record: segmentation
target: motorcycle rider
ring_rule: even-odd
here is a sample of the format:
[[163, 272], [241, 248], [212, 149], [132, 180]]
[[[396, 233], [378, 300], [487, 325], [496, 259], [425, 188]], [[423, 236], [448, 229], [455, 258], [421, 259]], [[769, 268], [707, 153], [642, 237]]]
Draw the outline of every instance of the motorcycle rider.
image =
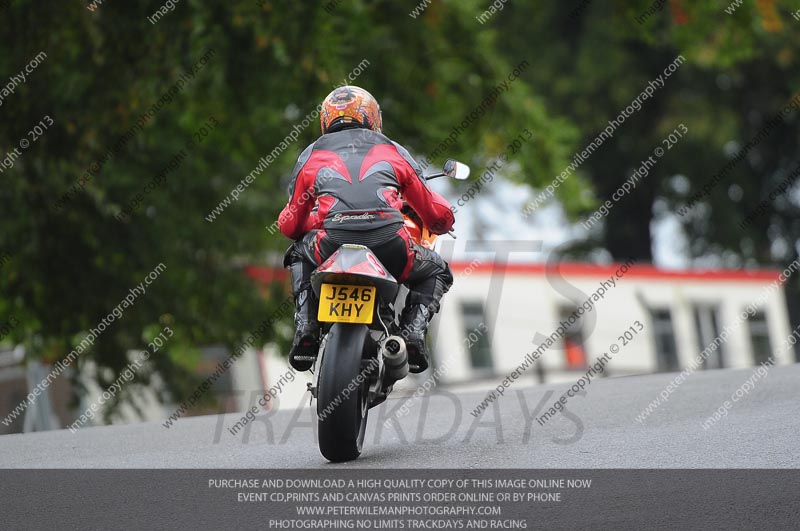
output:
[[298, 371], [310, 370], [317, 355], [320, 331], [316, 318], [318, 303], [311, 287], [310, 277], [313, 270], [345, 243], [366, 245], [396, 279], [408, 287], [409, 291], [401, 317], [401, 333], [408, 347], [410, 372], [423, 372], [430, 364], [425, 339], [428, 323], [439, 308], [439, 301], [452, 285], [453, 277], [448, 264], [439, 254], [412, 242], [401, 213], [403, 197], [432, 232], [443, 234], [452, 230], [454, 215], [448, 202], [428, 187], [419, 166], [406, 149], [382, 134], [382, 117], [378, 102], [368, 91], [356, 86], [343, 86], [333, 90], [323, 101], [320, 113], [321, 136], [301, 153], [293, 171], [288, 201], [278, 218], [279, 229], [286, 237], [295, 240], [285, 254], [284, 264], [290, 271], [295, 305], [295, 334], [290, 354], [290, 365]]

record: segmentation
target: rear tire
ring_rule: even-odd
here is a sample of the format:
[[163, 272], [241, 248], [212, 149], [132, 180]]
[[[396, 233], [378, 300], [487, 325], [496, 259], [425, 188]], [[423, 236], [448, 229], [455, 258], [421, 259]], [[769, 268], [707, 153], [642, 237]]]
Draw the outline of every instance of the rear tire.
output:
[[341, 462], [356, 459], [361, 452], [367, 421], [367, 402], [368, 384], [366, 380], [347, 396], [345, 389], [357, 383], [356, 379], [361, 370], [361, 361], [369, 331], [367, 326], [337, 323], [332, 326], [327, 338], [319, 369], [317, 411], [319, 448], [325, 458], [333, 462]]

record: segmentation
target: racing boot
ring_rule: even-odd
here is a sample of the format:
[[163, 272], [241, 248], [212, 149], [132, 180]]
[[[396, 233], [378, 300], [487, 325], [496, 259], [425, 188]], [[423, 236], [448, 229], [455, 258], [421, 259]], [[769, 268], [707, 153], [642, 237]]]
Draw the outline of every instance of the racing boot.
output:
[[316, 316], [317, 310], [317, 302], [310, 284], [311, 267], [303, 262], [298, 261], [289, 265], [292, 282], [292, 289], [295, 300], [296, 309], [295, 318], [295, 334], [289, 356], [289, 363], [296, 371], [306, 371], [311, 369], [318, 354], [320, 329]]
[[453, 281], [452, 274], [449, 268], [439, 255], [425, 249], [417, 249], [415, 254], [424, 256], [425, 260], [421, 261], [420, 267], [415, 267], [415, 272], [425, 277], [409, 286], [409, 291], [403, 311], [400, 318], [401, 335], [406, 342], [409, 359], [409, 372], [414, 373], [421, 373], [429, 367], [429, 355], [425, 340], [428, 324], [440, 308], [440, 302], [443, 296], [449, 289]]
[[400, 318], [401, 331], [401, 335], [405, 340], [409, 358], [409, 371], [416, 374], [425, 371], [429, 366], [429, 356], [425, 339], [428, 325], [433, 316], [433, 312], [426, 306], [422, 304], [410, 304], [404, 308]]

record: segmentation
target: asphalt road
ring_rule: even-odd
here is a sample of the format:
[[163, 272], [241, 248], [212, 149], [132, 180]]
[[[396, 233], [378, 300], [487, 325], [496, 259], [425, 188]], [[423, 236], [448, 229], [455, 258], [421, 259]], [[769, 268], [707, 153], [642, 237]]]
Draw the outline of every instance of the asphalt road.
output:
[[361, 459], [352, 463], [330, 465], [318, 453], [310, 409], [272, 412], [259, 416], [250, 428], [234, 436], [226, 431], [242, 416], [238, 414], [184, 418], [168, 429], [157, 423], [85, 428], [72, 435], [68, 430], [0, 436], [0, 468], [332, 468], [336, 467], [423, 468], [800, 468], [797, 435], [800, 431], [800, 365], [773, 367], [767, 376], [756, 381], [752, 390], [732, 406], [727, 416], [706, 430], [701, 425], [753, 375], [753, 369], [707, 371], [693, 374], [641, 424], [634, 419], [676, 376], [667, 374], [601, 379], [587, 386], [585, 395], [569, 399], [566, 416], [560, 414], [542, 426], [535, 420], [568, 388], [567, 384], [512, 388], [477, 420], [470, 413], [486, 395], [482, 392], [438, 394], [415, 401], [408, 414], [388, 423], [406, 398], [395, 398], [370, 412], [370, 423]]

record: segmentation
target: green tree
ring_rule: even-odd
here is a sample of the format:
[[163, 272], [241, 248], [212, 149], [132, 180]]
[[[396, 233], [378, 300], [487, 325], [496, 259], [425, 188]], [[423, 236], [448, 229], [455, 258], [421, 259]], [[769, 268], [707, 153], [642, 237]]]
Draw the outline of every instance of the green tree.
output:
[[[662, 88], [581, 167], [581, 172], [591, 184], [595, 204], [607, 200], [676, 125], [683, 122], [689, 129], [688, 136], [666, 154], [632, 195], [616, 202], [603, 227], [575, 245], [574, 252], [584, 255], [592, 249], [605, 248], [618, 260], [631, 256], [644, 261], [652, 260], [652, 221], [681, 212], [712, 178], [730, 163], [737, 151], [758, 135], [766, 123], [797, 93], [800, 51], [796, 21], [788, 14], [797, 8], [789, 1], [745, 2], [730, 16], [719, 3], [672, 0], [654, 13], [652, 0], [628, 2], [511, 3], [492, 23], [505, 37], [502, 48], [509, 57], [531, 48], [542, 50], [535, 67], [525, 74], [531, 90], [545, 100], [552, 114], [572, 122], [581, 133], [578, 145], [584, 146], [680, 53], [687, 60]], [[767, 212], [746, 228], [739, 225], [798, 166], [793, 146], [797, 142], [800, 114], [793, 112], [697, 202], [689, 213], [678, 217], [689, 242], [688, 255], [699, 264], [733, 267], [784, 266], [796, 258], [800, 226], [797, 201], [788, 192], [769, 202]], [[799, 323], [800, 280], [795, 279], [786, 287], [795, 321]], [[592, 212], [567, 209], [580, 219]]]
[[[31, 359], [61, 360], [159, 262], [168, 268], [76, 363], [97, 362], [101, 387], [110, 384], [127, 362], [125, 351], [142, 348], [166, 324], [176, 335], [152, 360], [173, 398], [181, 401], [194, 386], [199, 345], [221, 343], [236, 349], [246, 333], [273, 311], [287, 295], [280, 285], [261, 296], [241, 271], [245, 264], [279, 265], [279, 254], [288, 242], [266, 230], [284, 204], [288, 172], [300, 150], [319, 135], [317, 125], [308, 126], [267, 168], [255, 169], [336, 84], [367, 59], [356, 81], [382, 100], [387, 133], [422, 155], [430, 152], [524, 59], [533, 60], [524, 52], [508, 59], [498, 52], [496, 33], [481, 28], [474, 18], [481, 2], [435, 2], [419, 20], [408, 16], [408, 9], [389, 2], [345, 1], [329, 13], [324, 7], [301, 3], [212, 0], [183, 2], [154, 24], [147, 20], [163, 2], [106, 2], [88, 7], [76, 2], [55, 3], [42, 10], [34, 1], [19, 0], [7, 9], [0, 24], [0, 71], [11, 76], [42, 51], [47, 57], [3, 103], [0, 146], [10, 151], [42, 120], [54, 122], [1, 176], [0, 248], [12, 257], [2, 270], [0, 317], [17, 316], [21, 323], [7, 340], [25, 345]], [[516, 83], [433, 164], [458, 156], [480, 166], [503, 150], [506, 140], [525, 126], [538, 135], [516, 171], [536, 176], [532, 182], [538, 185], [567, 159], [562, 141], [576, 134], [563, 120], [551, 120], [542, 101], [530, 96], [523, 83]], [[207, 217], [251, 172], [256, 180], [210, 222]], [[142, 192], [160, 172], [167, 178], [148, 193]], [[132, 399], [136, 386], [128, 386], [117, 399]], [[147, 384], [150, 374], [141, 372], [136, 379]], [[157, 112], [146, 113], [161, 100]], [[264, 340], [277, 338], [273, 329]]]

